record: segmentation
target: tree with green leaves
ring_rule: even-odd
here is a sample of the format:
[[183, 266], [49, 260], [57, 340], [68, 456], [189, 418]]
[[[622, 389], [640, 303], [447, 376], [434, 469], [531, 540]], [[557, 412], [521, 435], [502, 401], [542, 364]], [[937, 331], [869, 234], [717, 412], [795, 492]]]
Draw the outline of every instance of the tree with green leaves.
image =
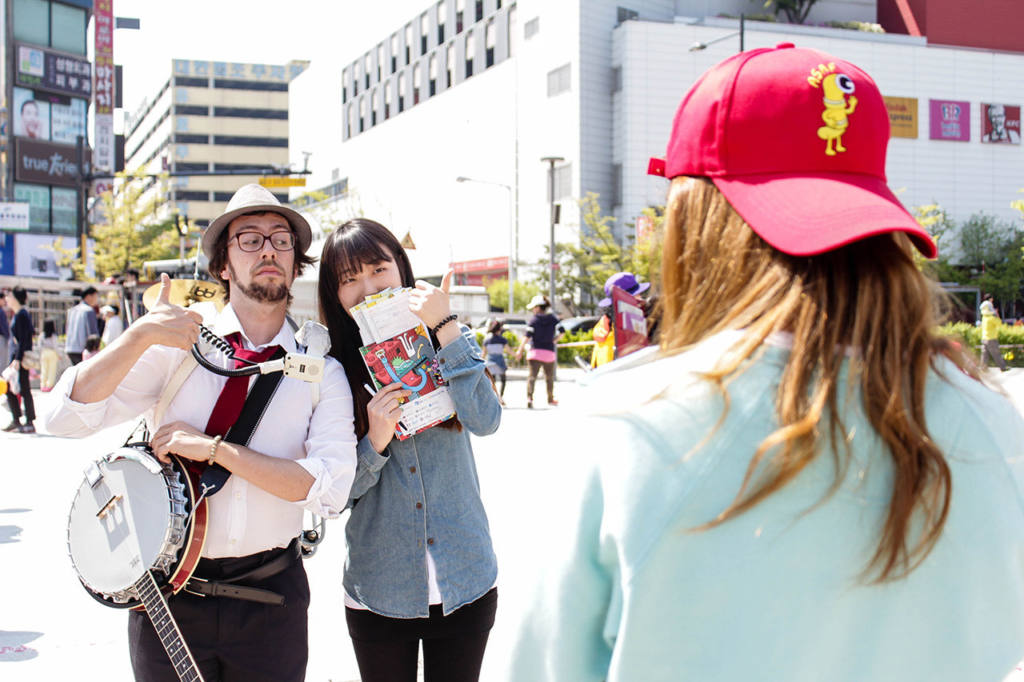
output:
[[806, 20], [809, 13], [818, 0], [766, 0], [763, 4], [763, 8], [772, 10], [777, 18], [781, 11], [785, 16], [788, 23], [803, 24]]
[[[163, 177], [154, 181], [139, 171], [134, 173], [118, 173], [112, 190], [105, 192], [99, 197], [102, 220], [92, 226], [91, 235], [95, 240], [95, 263], [97, 277], [102, 278], [124, 272], [129, 268], [140, 269], [145, 261], [175, 258], [179, 255], [179, 235], [177, 214], [162, 219], [157, 216], [165, 200]], [[194, 239], [198, 240], [198, 233], [190, 226]]]
[[[541, 293], [541, 286], [536, 282], [529, 282], [518, 280], [514, 283], [513, 294], [513, 300], [515, 311], [525, 311], [526, 305], [533, 296]], [[486, 288], [492, 306], [507, 312], [506, 308], [508, 303], [508, 278], [494, 279], [487, 284]]]

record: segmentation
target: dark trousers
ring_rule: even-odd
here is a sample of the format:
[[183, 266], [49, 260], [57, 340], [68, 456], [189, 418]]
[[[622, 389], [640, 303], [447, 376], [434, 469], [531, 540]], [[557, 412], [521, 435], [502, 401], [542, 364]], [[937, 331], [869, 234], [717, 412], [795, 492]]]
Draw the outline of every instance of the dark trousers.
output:
[[477, 600], [458, 609], [445, 617], [441, 605], [431, 606], [429, 618], [405, 619], [384, 617], [367, 610], [346, 608], [346, 618], [362, 682], [416, 682], [419, 644], [423, 642], [424, 682], [477, 682], [490, 630], [493, 626], [497, 604], [497, 589], [494, 588]]
[[14, 421], [19, 422], [22, 416], [22, 408], [19, 399], [24, 402], [24, 408], [25, 424], [32, 424], [36, 417], [34, 406], [34, 402], [31, 390], [29, 370], [22, 366], [19, 370], [18, 374], [21, 394], [14, 394], [10, 392], [6, 394], [8, 405]]
[[528, 361], [529, 365], [529, 371], [527, 383], [527, 398], [532, 401], [535, 382], [542, 367], [544, 371], [548, 402], [554, 401], [554, 396], [555, 362], [543, 362], [532, 359]]
[[79, 364], [82, 360], [83, 352], [66, 352], [72, 366]]
[[[300, 559], [285, 570], [260, 582], [246, 585], [273, 591], [285, 597], [285, 605], [277, 606], [230, 598], [198, 596], [182, 591], [168, 600], [169, 606], [205, 680], [209, 682], [300, 682], [304, 680], [308, 654], [307, 612], [310, 594], [305, 570]], [[144, 682], [178, 682], [178, 677], [146, 613], [133, 611], [129, 615], [129, 646], [135, 679]], [[284, 550], [271, 550], [250, 556], [215, 560], [201, 559], [194, 574], [213, 581], [242, 573], [265, 563]]]

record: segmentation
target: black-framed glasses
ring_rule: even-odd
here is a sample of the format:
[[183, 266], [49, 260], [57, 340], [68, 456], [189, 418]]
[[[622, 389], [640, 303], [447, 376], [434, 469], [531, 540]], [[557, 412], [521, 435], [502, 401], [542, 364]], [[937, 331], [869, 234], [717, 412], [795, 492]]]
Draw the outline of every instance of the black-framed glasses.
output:
[[253, 231], [239, 232], [234, 237], [237, 241], [239, 248], [245, 252], [256, 252], [262, 250], [265, 243], [269, 241], [274, 249], [278, 251], [288, 251], [293, 249], [295, 245], [295, 237], [293, 233], [289, 231], [278, 231], [268, 235]]

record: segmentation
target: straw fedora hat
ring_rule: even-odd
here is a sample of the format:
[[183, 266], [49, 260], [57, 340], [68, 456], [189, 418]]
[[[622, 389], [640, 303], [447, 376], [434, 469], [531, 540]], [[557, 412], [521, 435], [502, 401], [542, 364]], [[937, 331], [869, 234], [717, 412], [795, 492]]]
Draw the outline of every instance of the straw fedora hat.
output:
[[220, 234], [238, 216], [251, 213], [272, 212], [279, 214], [289, 222], [296, 236], [296, 250], [300, 253], [305, 253], [312, 240], [312, 233], [309, 224], [298, 212], [281, 204], [275, 196], [266, 188], [257, 184], [247, 184], [236, 191], [227, 205], [227, 211], [211, 222], [202, 235], [201, 246], [204, 254], [212, 260], [214, 247]]

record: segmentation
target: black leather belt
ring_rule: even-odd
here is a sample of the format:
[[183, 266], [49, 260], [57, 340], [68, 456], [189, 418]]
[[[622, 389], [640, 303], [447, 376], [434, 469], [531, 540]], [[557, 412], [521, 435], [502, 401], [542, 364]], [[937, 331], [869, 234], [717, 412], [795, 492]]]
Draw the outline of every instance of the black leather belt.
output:
[[198, 596], [232, 598], [278, 606], [282, 606], [286, 603], [284, 596], [270, 590], [248, 586], [240, 583], [258, 583], [282, 572], [301, 560], [298, 542], [295, 538], [282, 553], [266, 563], [232, 577], [215, 580], [209, 580], [193, 575], [184, 585], [185, 591]]

